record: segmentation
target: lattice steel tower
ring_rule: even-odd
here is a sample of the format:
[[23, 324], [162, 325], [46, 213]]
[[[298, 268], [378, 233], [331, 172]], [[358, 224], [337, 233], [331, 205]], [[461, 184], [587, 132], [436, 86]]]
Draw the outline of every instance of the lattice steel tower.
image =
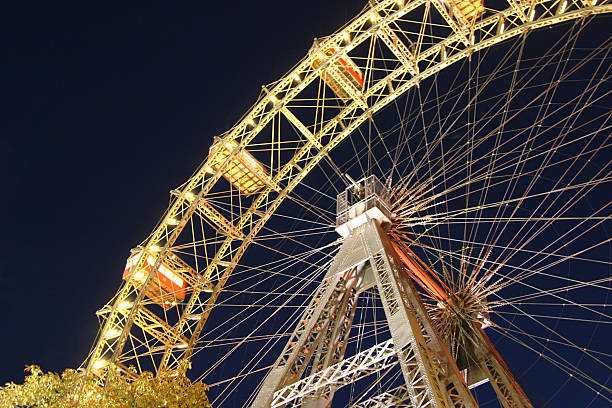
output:
[[[345, 240], [281, 354], [267, 376], [252, 406], [257, 408], [296, 405], [307, 407], [329, 407], [337, 388], [399, 363], [405, 385], [361, 403], [362, 407], [395, 406], [409, 402], [411, 407], [478, 407], [468, 388], [490, 381], [502, 405], [507, 408], [532, 407], [528, 399], [483, 331], [481, 325], [469, 324], [469, 316], [461, 316], [463, 309], [456, 306], [457, 296], [436, 282], [435, 276], [427, 273], [414, 253], [404, 251], [397, 244], [393, 244], [386, 232], [391, 217], [387, 191], [374, 175], [358, 181], [338, 195], [336, 230]], [[364, 291], [374, 287], [378, 290], [392, 338], [349, 357], [345, 353], [359, 295]], [[462, 347], [452, 356], [446, 343], [436, 330], [412, 281], [411, 276], [432, 292], [439, 294], [439, 308], [448, 308], [464, 321], [472, 339], [471, 344]], [[461, 372], [455, 359], [462, 363]]]

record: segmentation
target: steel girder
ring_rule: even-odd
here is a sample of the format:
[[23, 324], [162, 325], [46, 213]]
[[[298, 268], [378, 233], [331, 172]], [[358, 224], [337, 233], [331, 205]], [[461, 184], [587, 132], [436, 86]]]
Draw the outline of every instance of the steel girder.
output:
[[[416, 408], [427, 407], [473, 407], [477, 406], [446, 347], [433, 327], [419, 296], [396, 256], [388, 237], [375, 220], [371, 220], [357, 228], [347, 237], [331, 265], [322, 283], [278, 360], [268, 374], [253, 403], [253, 407], [281, 407], [297, 401], [304, 406], [330, 406], [336, 388], [390, 366], [394, 357], [399, 363], [412, 405]], [[336, 356], [337, 363], [330, 365], [334, 360], [326, 359], [322, 365], [313, 364], [311, 374], [300, 379], [311, 359], [313, 346], [321, 344], [325, 331], [337, 324], [343, 325], [352, 315], [351, 307], [338, 308], [345, 312], [336, 316], [326, 311], [339, 302], [333, 300], [338, 289], [338, 283], [344, 282], [346, 278], [357, 278], [366, 263], [370, 265], [390, 329], [392, 339], [345, 360], [340, 360], [344, 352]], [[331, 336], [330, 350], [338, 349], [339, 341], [346, 338], [347, 331], [344, 336]], [[360, 288], [355, 286], [350, 289], [357, 294]], [[364, 279], [354, 279], [358, 283]], [[323, 346], [322, 354], [327, 352]]]

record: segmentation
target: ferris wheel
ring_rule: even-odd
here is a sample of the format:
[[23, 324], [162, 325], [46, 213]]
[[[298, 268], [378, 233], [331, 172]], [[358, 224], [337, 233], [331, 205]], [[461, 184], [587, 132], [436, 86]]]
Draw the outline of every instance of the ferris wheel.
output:
[[117, 294], [98, 312], [100, 331], [84, 366], [103, 382], [112, 370], [129, 376], [142, 371], [170, 374], [191, 369], [191, 376], [210, 384], [213, 406], [337, 406], [528, 407], [572, 401], [575, 406], [608, 406], [612, 403], [609, 295], [612, 285], [610, 235], [612, 163], [612, 43], [607, 26], [612, 6], [607, 0], [548, 0], [483, 2], [479, 0], [375, 1], [333, 35], [316, 40], [306, 56], [281, 79], [264, 87], [260, 97], [233, 128], [215, 139], [201, 167], [183, 184], [171, 192], [173, 201], [149, 236], [128, 255]]

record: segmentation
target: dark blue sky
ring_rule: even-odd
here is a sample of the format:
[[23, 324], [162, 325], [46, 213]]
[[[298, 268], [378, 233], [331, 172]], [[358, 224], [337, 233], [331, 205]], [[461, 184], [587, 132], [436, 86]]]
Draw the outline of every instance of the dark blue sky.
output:
[[58, 371], [81, 364], [99, 330], [95, 312], [116, 292], [128, 251], [146, 237], [168, 204], [170, 190], [183, 183], [206, 156], [213, 137], [226, 131], [253, 104], [263, 84], [277, 80], [305, 54], [315, 37], [332, 33], [355, 15], [365, 4], [361, 0], [290, 2], [275, 0], [220, 2], [213, 6], [205, 2], [128, 2], [17, 2], [0, 10], [2, 52], [2, 119], [0, 123], [0, 169], [2, 176], [3, 254], [0, 258], [0, 306], [4, 313], [0, 343], [4, 352], [0, 373], [0, 383], [22, 380], [24, 364], [36, 363], [46, 370]]
[[300, 3], [236, 1], [211, 5], [207, 2], [166, 3], [85, 2], [17, 3], [2, 8], [2, 118], [0, 125], [0, 162], [5, 236], [2, 241], [4, 255], [0, 260], [0, 306], [4, 312], [2, 349], [6, 351], [0, 372], [0, 381], [20, 380], [25, 363], [36, 363], [51, 371], [79, 365], [85, 357], [97, 330], [96, 312], [118, 288], [127, 252], [147, 235], [167, 205], [170, 190], [183, 182], [205, 157], [213, 136], [226, 131], [257, 98], [262, 85], [276, 80], [303, 56], [315, 37], [331, 33], [361, 9], [361, 1]]

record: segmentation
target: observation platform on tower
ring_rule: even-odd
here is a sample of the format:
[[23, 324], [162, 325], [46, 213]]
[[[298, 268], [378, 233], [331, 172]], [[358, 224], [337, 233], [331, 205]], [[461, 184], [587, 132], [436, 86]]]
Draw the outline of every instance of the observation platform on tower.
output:
[[391, 225], [391, 207], [388, 200], [389, 193], [383, 183], [375, 176], [371, 175], [363, 178], [356, 182], [348, 177], [352, 184], [343, 191], [337, 195], [336, 232], [343, 237], [347, 237], [357, 227], [364, 224], [370, 219], [375, 219], [384, 227]]

